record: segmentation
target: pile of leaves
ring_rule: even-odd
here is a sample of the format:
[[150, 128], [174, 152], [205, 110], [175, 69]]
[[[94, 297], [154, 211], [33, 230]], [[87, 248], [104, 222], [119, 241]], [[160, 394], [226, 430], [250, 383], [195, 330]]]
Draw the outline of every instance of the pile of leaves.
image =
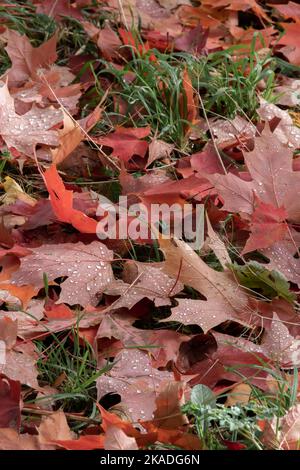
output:
[[[233, 449], [298, 449], [300, 440], [300, 412], [298, 378], [300, 363], [299, 260], [300, 224], [300, 7], [296, 2], [243, 0], [178, 0], [76, 0], [0, 1], [0, 166], [1, 188], [0, 227], [0, 449]], [[103, 195], [116, 204], [120, 195], [128, 197], [127, 201], [149, 207], [154, 203], [205, 205], [205, 239], [200, 251], [194, 251], [186, 241], [177, 239], [99, 239], [98, 234], [105, 212], [99, 213]]]

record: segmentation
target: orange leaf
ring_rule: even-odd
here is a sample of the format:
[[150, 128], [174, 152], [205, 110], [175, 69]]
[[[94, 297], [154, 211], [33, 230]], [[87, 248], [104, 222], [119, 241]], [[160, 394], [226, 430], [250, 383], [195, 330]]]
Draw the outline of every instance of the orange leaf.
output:
[[29, 302], [32, 298], [34, 296], [38, 293], [39, 289], [32, 286], [33, 285], [18, 286], [11, 284], [2, 284], [1, 286], [0, 284], [0, 289], [6, 290], [10, 292], [10, 294], [16, 297], [21, 300], [23, 308], [26, 309]]
[[49, 194], [53, 210], [59, 221], [71, 224], [75, 228], [79, 231], [85, 233], [96, 233], [97, 225], [97, 221], [87, 216], [80, 211], [73, 208], [73, 192], [66, 189], [63, 182], [58, 173], [55, 165], [52, 165], [43, 175], [44, 180]]

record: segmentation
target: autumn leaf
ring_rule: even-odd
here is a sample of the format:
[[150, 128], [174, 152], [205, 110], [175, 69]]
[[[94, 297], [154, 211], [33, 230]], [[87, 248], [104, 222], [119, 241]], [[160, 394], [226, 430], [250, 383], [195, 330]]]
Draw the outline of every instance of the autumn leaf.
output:
[[162, 371], [152, 368], [150, 358], [147, 352], [141, 351], [137, 349], [125, 349], [116, 356], [115, 361], [115, 365], [108, 375], [102, 375], [97, 380], [98, 399], [109, 393], [118, 393], [121, 397], [121, 402], [125, 407], [132, 421], [143, 420], [151, 420], [155, 409], [155, 400], [158, 393], [173, 377], [172, 372]]
[[184, 324], [199, 324], [205, 333], [212, 328], [230, 319], [247, 323], [247, 306], [248, 300], [246, 294], [239, 285], [229, 273], [216, 271], [208, 266], [185, 242], [178, 240], [161, 240], [160, 245], [165, 255], [166, 261], [164, 271], [180, 281], [184, 284], [194, 288], [200, 293], [205, 296], [207, 300], [182, 299], [177, 299], [178, 306], [172, 309], [172, 316], [168, 318], [168, 321], [178, 321]]
[[21, 401], [21, 385], [19, 381], [15, 381], [10, 379], [4, 375], [0, 373], [0, 395], [1, 399], [0, 406], [0, 428], [5, 428], [5, 427], [17, 429], [18, 430], [20, 425], [21, 419], [20, 409]]
[[145, 157], [148, 147], [148, 143], [142, 139], [148, 136], [150, 132], [150, 127], [138, 128], [127, 128], [119, 127], [115, 131], [108, 135], [100, 138], [96, 139], [97, 143], [112, 148], [113, 150], [111, 155], [125, 162], [127, 162], [135, 155], [139, 156], [143, 158]]
[[138, 447], [135, 438], [127, 436], [122, 430], [115, 426], [110, 426], [105, 434], [104, 443], [104, 449], [109, 450], [138, 450]]
[[255, 195], [256, 205], [252, 215], [250, 226], [251, 233], [242, 252], [244, 254], [259, 249], [267, 248], [273, 245], [277, 242], [284, 239], [288, 232], [288, 226], [286, 222], [288, 215], [284, 207], [275, 208], [272, 204], [265, 204]]
[[6, 50], [12, 62], [12, 66], [8, 73], [9, 84], [12, 85], [21, 84], [31, 77], [33, 78], [36, 76], [38, 69], [48, 67], [55, 62], [57, 58], [56, 47], [57, 38], [55, 34], [47, 41], [36, 48], [32, 46], [28, 38], [14, 30], [8, 30], [4, 33], [7, 40]]
[[42, 287], [44, 284], [44, 272], [50, 281], [66, 275], [67, 279], [61, 285], [62, 290], [59, 299], [59, 303], [66, 303], [71, 305], [78, 304], [85, 306], [89, 304], [96, 304], [98, 300], [97, 295], [101, 294], [109, 283], [113, 281], [113, 276], [111, 266], [112, 256], [112, 252], [105, 247], [101, 242], [94, 241], [87, 246], [80, 242], [74, 244], [70, 243], [51, 245], [45, 245], [32, 249], [32, 253], [23, 259], [19, 270], [13, 276], [12, 282], [17, 285], [31, 284], [37, 287]]
[[284, 207], [286, 210], [288, 219], [297, 221], [300, 217], [300, 207], [296, 196], [299, 185], [300, 177], [300, 173], [292, 170], [292, 153], [291, 149], [280, 141], [276, 135], [271, 132], [269, 128], [265, 129], [260, 137], [255, 138], [255, 148], [250, 152], [245, 152], [244, 155], [246, 165], [252, 177], [252, 181], [246, 181], [237, 176], [232, 173], [225, 175], [210, 175], [206, 177], [213, 183], [224, 202], [223, 210], [231, 212], [236, 212], [245, 217], [250, 215], [254, 212], [255, 206], [255, 194], [264, 204], [270, 204], [277, 209]]
[[54, 164], [42, 174], [49, 194], [52, 207], [57, 218], [61, 221], [73, 225], [78, 230], [87, 233], [97, 233], [97, 221], [89, 217], [79, 210], [73, 208], [73, 192], [70, 190], [66, 190], [63, 182], [58, 173], [55, 165]]
[[50, 129], [62, 121], [62, 114], [61, 110], [50, 107], [43, 109], [34, 105], [31, 110], [23, 115], [16, 114], [15, 110], [14, 101], [9, 92], [7, 85], [0, 81], [0, 134], [8, 147], [13, 147], [28, 156], [32, 156], [35, 148], [37, 144], [43, 144], [53, 146], [57, 146], [59, 143], [57, 131]]
[[101, 110], [98, 106], [90, 115], [80, 121], [76, 121], [71, 119], [70, 115], [63, 111], [63, 119], [64, 125], [63, 129], [58, 131], [59, 141], [59, 147], [55, 149], [51, 149], [52, 158], [52, 162], [56, 165], [61, 164], [80, 143], [83, 140], [87, 137], [87, 132], [97, 123], [100, 118], [101, 114]]
[[74, 18], [81, 21], [83, 17], [80, 11], [75, 7], [67, 0], [43, 0], [40, 5], [38, 5], [37, 9], [37, 13], [43, 14], [52, 17], [56, 19], [61, 19], [64, 17], [69, 17]]
[[156, 306], [170, 305], [170, 298], [180, 292], [183, 288], [182, 283], [176, 281], [163, 272], [163, 264], [159, 263], [150, 263], [152, 264], [129, 262], [125, 265], [123, 278], [126, 282], [117, 281], [109, 285], [105, 292], [112, 296], [120, 295], [120, 299], [115, 302], [114, 308], [119, 308], [124, 307], [131, 309], [137, 303], [144, 298], [148, 298], [155, 302]]

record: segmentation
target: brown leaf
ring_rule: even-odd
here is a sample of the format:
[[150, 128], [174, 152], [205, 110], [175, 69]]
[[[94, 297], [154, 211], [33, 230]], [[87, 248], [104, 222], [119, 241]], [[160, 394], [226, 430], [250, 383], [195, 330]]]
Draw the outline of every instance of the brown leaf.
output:
[[250, 386], [251, 385], [249, 385], [245, 383], [241, 383], [234, 386], [229, 393], [225, 403], [228, 406], [233, 406], [237, 404], [239, 404], [248, 403], [249, 401], [252, 390]]
[[69, 116], [65, 111], [63, 112], [64, 118], [64, 125], [63, 129], [58, 131], [59, 137], [59, 147], [55, 149], [51, 149], [53, 163], [57, 165], [61, 164], [76, 148], [80, 143], [80, 142], [86, 138], [86, 133], [97, 123], [100, 118], [101, 114], [101, 110], [98, 106], [89, 116], [80, 121], [76, 121]]
[[277, 133], [272, 133], [267, 126], [261, 135], [255, 139], [255, 146], [253, 151], [244, 153], [245, 162], [253, 180], [248, 182], [231, 173], [224, 175], [207, 175], [207, 177], [214, 185], [225, 202], [223, 208], [225, 211], [241, 213], [243, 217], [253, 214], [255, 204], [255, 195], [259, 197], [261, 201], [267, 204], [272, 204], [276, 209], [284, 206], [290, 220], [299, 220], [300, 210], [298, 192], [300, 177], [300, 173], [292, 169], [293, 152], [288, 146], [281, 141]]
[[154, 302], [156, 306], [170, 305], [170, 298], [180, 292], [183, 288], [183, 284], [173, 279], [163, 272], [163, 263], [142, 263], [129, 261], [125, 266], [124, 272], [127, 274], [124, 278], [127, 282], [125, 283], [119, 280], [109, 285], [104, 293], [111, 295], [120, 295], [120, 299], [113, 304], [114, 308], [119, 308], [124, 307], [131, 309], [137, 303], [144, 298], [148, 298]]
[[38, 69], [47, 67], [55, 62], [57, 58], [56, 49], [56, 42], [57, 40], [56, 35], [52, 36], [48, 41], [36, 48], [32, 46], [29, 40], [26, 36], [20, 35], [17, 31], [11, 30], [5, 31], [5, 36], [8, 42], [7, 43], [6, 50], [12, 62], [12, 68], [8, 71], [9, 84], [15, 86], [26, 81], [30, 77], [34, 77]]
[[20, 352], [12, 350], [6, 351], [6, 364], [1, 371], [11, 379], [19, 381], [23, 384], [38, 390], [39, 386], [37, 381], [38, 369], [37, 371], [36, 358], [29, 353], [25, 352]]
[[288, 145], [289, 149], [290, 148], [298, 149], [300, 145], [300, 129], [296, 126], [295, 126], [291, 117], [287, 111], [281, 109], [274, 104], [268, 102], [261, 98], [260, 101], [260, 106], [257, 111], [258, 114], [263, 121], [269, 122], [273, 119], [281, 120], [274, 130], [274, 134], [281, 143]]
[[28, 434], [18, 434], [16, 430], [8, 428], [0, 429], [0, 450], [41, 450], [37, 440], [37, 436]]
[[52, 414], [43, 418], [41, 423], [38, 429], [39, 434], [38, 437], [38, 441], [42, 444], [52, 444], [56, 440], [69, 440], [73, 439], [74, 435], [70, 430], [66, 418], [65, 414], [61, 409]]

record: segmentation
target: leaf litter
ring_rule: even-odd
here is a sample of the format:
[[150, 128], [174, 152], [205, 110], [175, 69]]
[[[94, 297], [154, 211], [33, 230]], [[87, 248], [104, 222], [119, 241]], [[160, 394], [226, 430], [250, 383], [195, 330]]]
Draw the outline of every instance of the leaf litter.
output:
[[[1, 258], [0, 289], [0, 448], [29, 450], [82, 449], [133, 450], [151, 448], [208, 449], [299, 449], [299, 391], [298, 382], [300, 326], [299, 315], [299, 227], [300, 221], [299, 190], [299, 67], [300, 63], [299, 8], [295, 2], [219, 1], [212, 2], [124, 0], [121, 7], [115, 0], [70, 2], [60, 1], [9, 3], [9, 13], [1, 20], [0, 37], [1, 75], [0, 98]], [[128, 204], [119, 215], [120, 225], [134, 221], [129, 205], [174, 204], [205, 205], [204, 243], [197, 252], [184, 239], [159, 237], [155, 242], [146, 234], [135, 240], [97, 237], [106, 224], [107, 206], [101, 206], [104, 195], [115, 206], [120, 195], [128, 195]], [[209, 413], [215, 413], [205, 436], [195, 424], [206, 395], [214, 397]], [[254, 415], [253, 434], [245, 436], [239, 430], [244, 420], [234, 421], [233, 410]], [[37, 29], [27, 27], [32, 20], [42, 22]]]

